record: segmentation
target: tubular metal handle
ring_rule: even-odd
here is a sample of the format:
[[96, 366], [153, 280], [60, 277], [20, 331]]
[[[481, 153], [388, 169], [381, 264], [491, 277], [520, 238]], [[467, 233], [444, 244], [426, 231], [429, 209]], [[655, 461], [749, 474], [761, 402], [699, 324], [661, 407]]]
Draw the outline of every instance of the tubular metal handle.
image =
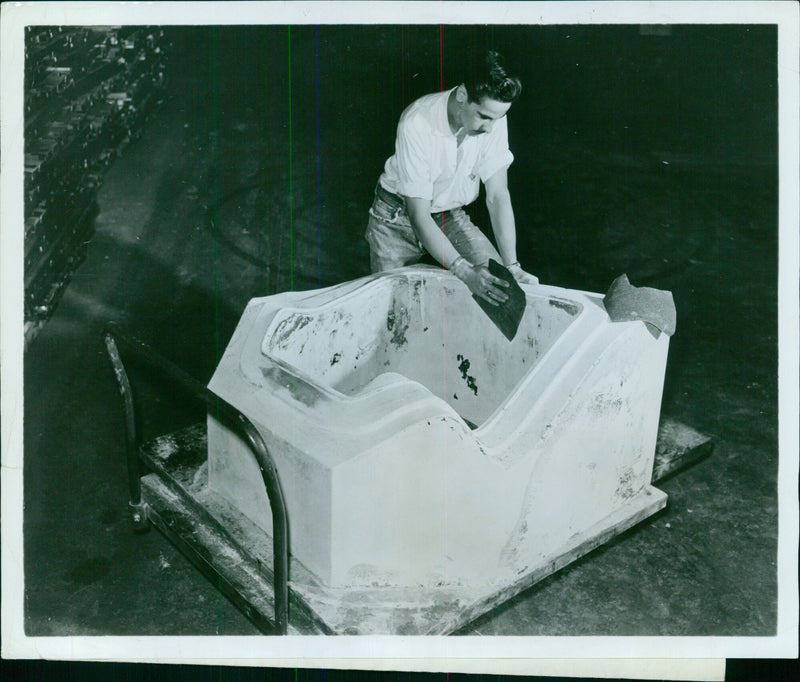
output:
[[115, 323], [109, 321], [103, 331], [105, 344], [117, 379], [125, 410], [126, 452], [129, 482], [129, 505], [134, 528], [140, 530], [147, 527], [145, 508], [141, 498], [139, 459], [139, 448], [131, 386], [118, 349], [118, 343], [152, 368], [157, 369], [194, 397], [206, 404], [216, 417], [239, 432], [256, 457], [268, 498], [273, 520], [273, 541], [274, 567], [273, 584], [275, 599], [275, 629], [278, 634], [285, 635], [288, 630], [288, 522], [285, 502], [277, 470], [261, 434], [247, 417], [179, 367], [162, 356], [142, 341], [123, 333]]

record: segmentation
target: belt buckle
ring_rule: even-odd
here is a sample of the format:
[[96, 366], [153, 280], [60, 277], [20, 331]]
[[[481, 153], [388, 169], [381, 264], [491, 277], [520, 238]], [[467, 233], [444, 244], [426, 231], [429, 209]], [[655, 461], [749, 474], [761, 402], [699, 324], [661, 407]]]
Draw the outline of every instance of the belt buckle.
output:
[[404, 207], [404, 202], [399, 196], [387, 190], [380, 185], [379, 186], [379, 193], [386, 202], [393, 206], [394, 210], [393, 219], [396, 219], [402, 211]]

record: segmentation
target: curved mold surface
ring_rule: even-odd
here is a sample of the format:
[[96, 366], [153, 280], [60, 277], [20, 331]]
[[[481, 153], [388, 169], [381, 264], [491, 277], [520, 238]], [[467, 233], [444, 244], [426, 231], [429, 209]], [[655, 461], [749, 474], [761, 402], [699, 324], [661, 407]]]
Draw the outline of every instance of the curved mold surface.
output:
[[[287, 499], [293, 555], [325, 585], [336, 587], [389, 585], [482, 584], [500, 581], [614, 512], [649, 484], [668, 343], [666, 336], [655, 340], [639, 322], [611, 323], [595, 295], [544, 286], [526, 287], [527, 308], [515, 339], [509, 342], [474, 302], [463, 283], [436, 268], [410, 267], [314, 292], [287, 293], [251, 301], [209, 387], [246, 414], [260, 428], [277, 464]], [[209, 416], [209, 483], [269, 533], [269, 514], [249, 487], [255, 472], [233, 437]]]

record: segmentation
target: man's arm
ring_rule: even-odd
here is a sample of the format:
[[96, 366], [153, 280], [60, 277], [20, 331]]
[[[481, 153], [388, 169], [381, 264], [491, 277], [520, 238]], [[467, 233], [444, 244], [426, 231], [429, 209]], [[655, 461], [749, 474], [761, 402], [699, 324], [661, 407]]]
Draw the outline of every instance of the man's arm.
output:
[[516, 234], [515, 221], [510, 194], [507, 184], [507, 168], [501, 168], [485, 181], [486, 202], [496, 243], [504, 264], [508, 265], [517, 261], [516, 248]]
[[485, 181], [486, 203], [498, 249], [503, 261], [518, 282], [530, 284], [538, 284], [538, 278], [523, 271], [517, 258], [516, 249], [516, 232], [515, 221], [507, 179], [507, 168], [501, 168]]
[[490, 274], [486, 266], [473, 265], [460, 256], [458, 252], [433, 219], [430, 212], [431, 204], [430, 200], [406, 196], [405, 200], [408, 215], [413, 228], [423, 246], [433, 257], [438, 262], [450, 270], [466, 284], [472, 293], [495, 305], [505, 302], [508, 296], [504, 290], [509, 284], [505, 281]]

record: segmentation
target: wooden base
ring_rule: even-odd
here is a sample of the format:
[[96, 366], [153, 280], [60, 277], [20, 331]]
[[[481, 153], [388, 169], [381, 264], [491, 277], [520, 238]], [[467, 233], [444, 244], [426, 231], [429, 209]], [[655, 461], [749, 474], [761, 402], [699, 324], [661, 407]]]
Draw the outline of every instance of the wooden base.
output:
[[[289, 634], [353, 634], [442, 635], [452, 633], [663, 508], [667, 496], [654, 488], [649, 488], [594, 526], [575, 535], [556, 552], [532, 562], [523, 573], [500, 575], [483, 585], [423, 587], [330, 588], [318, 582], [300, 563], [291, 559]], [[142, 447], [142, 457], [154, 472], [141, 479], [149, 520], [183, 552], [263, 633], [271, 632], [274, 605], [272, 586], [272, 540], [258, 527], [208, 487], [205, 424], [199, 424], [154, 440]], [[661, 478], [711, 452], [710, 439], [676, 422], [664, 422], [660, 431], [654, 470]]]
[[662, 419], [659, 429], [652, 478], [653, 483], [660, 481], [709, 456], [713, 451], [714, 444], [710, 437], [698, 432], [690, 427], [670, 419]]

